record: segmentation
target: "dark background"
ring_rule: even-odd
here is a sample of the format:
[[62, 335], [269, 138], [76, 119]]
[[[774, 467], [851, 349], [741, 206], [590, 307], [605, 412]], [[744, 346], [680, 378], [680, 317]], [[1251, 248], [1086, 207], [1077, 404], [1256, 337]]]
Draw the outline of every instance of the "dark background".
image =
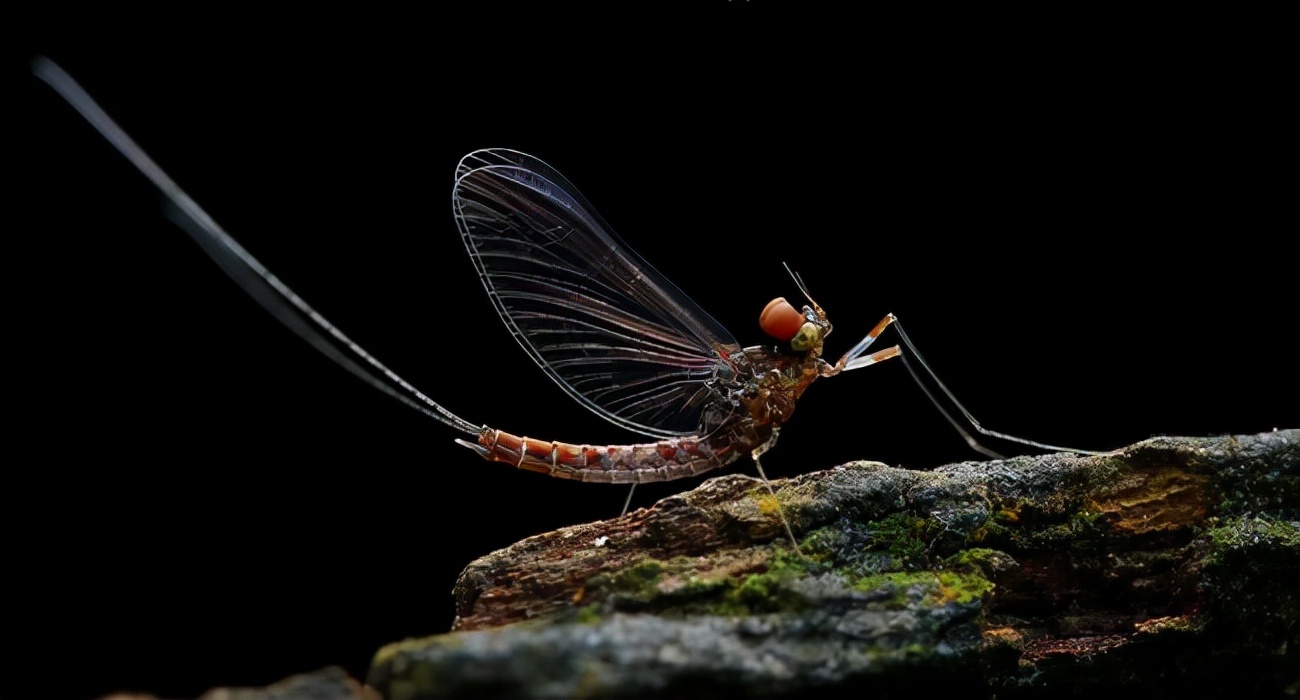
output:
[[[624, 489], [568, 483], [481, 462], [452, 442], [454, 432], [367, 388], [278, 326], [164, 217], [153, 188], [26, 68], [37, 52], [58, 60], [216, 220], [308, 301], [384, 362], [462, 417], [521, 434], [582, 443], [636, 440], [579, 407], [541, 374], [496, 319], [460, 243], [448, 202], [455, 163], [472, 148], [504, 145], [540, 156], [569, 177], [637, 250], [747, 344], [761, 342], [755, 316], [771, 296], [797, 295], [780, 262], [798, 269], [837, 325], [828, 352], [837, 357], [888, 311], [898, 314], [940, 375], [988, 427], [1045, 441], [1104, 450], [1160, 434], [1201, 435], [1299, 427], [1296, 315], [1296, 55], [1294, 9], [1225, 14], [1178, 6], [883, 11], [733, 2], [681, 9], [650, 3], [592, 12], [485, 4], [420, 12], [362, 7], [272, 12], [224, 3], [153, 12], [50, 5], [37, 13], [8, 2], [0, 10], [4, 62], [0, 98], [3, 469], [0, 535], [4, 698], [37, 684], [43, 697], [84, 698], [127, 688], [184, 698], [213, 685], [258, 684], [333, 663], [360, 675], [380, 644], [450, 628], [454, 578], [471, 559], [535, 533], [618, 514]], [[863, 458], [922, 468], [975, 457], [893, 362], [816, 385], [764, 464], [776, 478]], [[698, 484], [699, 480], [643, 489], [638, 506]]]

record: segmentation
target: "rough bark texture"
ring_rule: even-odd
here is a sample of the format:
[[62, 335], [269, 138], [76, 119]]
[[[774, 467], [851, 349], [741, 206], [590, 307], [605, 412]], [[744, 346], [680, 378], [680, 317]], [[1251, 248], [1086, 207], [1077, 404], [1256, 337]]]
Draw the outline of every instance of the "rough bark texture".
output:
[[[393, 644], [377, 653], [368, 683], [390, 700], [469, 695], [477, 697], [689, 697], [731, 692], [752, 696], [835, 695], [891, 691], [912, 696], [934, 686], [960, 686], [967, 694], [1015, 697], [1073, 691], [1138, 690], [1152, 694], [1243, 692], [1254, 696], [1295, 695], [1300, 684], [1300, 430], [1246, 436], [1152, 439], [1105, 456], [1052, 455], [950, 465], [922, 473], [863, 461], [774, 483], [775, 499], [753, 477], [727, 475], [627, 516], [534, 536], [469, 564], [455, 587], [459, 615], [454, 633]], [[797, 553], [783, 535], [779, 512], [785, 512], [800, 542]]]

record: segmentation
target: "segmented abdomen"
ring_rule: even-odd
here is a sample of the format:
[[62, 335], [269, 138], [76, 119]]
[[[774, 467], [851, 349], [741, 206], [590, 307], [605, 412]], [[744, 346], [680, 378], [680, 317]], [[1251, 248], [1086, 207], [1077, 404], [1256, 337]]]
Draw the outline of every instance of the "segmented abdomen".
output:
[[553, 477], [600, 483], [642, 483], [663, 481], [692, 476], [724, 466], [745, 453], [735, 445], [716, 446], [696, 437], [673, 438], [652, 443], [597, 446], [543, 441], [514, 435], [485, 427], [479, 434], [477, 444], [461, 440], [457, 442], [475, 451], [485, 459], [510, 464], [522, 469], [543, 473]]

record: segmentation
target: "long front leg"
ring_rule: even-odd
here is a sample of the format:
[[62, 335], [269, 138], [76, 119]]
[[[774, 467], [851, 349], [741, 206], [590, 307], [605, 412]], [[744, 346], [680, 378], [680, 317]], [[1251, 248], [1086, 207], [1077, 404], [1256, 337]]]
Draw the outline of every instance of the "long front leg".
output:
[[[842, 372], [867, 366], [896, 357], [900, 358], [915, 382], [945, 418], [964, 439], [973, 450], [993, 458], [1002, 458], [1004, 456], [980, 444], [944, 406], [934, 394], [908, 359], [910, 355], [975, 431], [983, 435], [1042, 449], [1096, 455], [1105, 453], [1042, 443], [995, 431], [984, 428], [937, 376], [916, 348], [894, 315], [888, 314], [860, 341], [833, 365], [824, 365], [821, 376], [834, 376]], [[869, 354], [865, 353], [884, 330], [892, 325], [902, 344]]]
[[899, 346], [894, 346], [869, 354], [865, 354], [866, 352], [886, 328], [896, 322], [896, 318], [892, 313], [885, 316], [868, 334], [847, 352], [833, 365], [827, 365], [822, 368], [821, 375], [825, 377], [834, 376], [842, 372], [865, 367], [889, 359], [900, 356], [901, 352]]

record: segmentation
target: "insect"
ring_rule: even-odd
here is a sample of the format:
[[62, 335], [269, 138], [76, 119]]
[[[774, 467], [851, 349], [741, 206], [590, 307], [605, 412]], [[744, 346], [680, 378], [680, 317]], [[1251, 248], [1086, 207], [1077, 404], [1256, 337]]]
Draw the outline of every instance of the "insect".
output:
[[[774, 299], [760, 313], [760, 325], [772, 341], [747, 347], [624, 243], [571, 182], [541, 160], [510, 149], [484, 149], [465, 155], [456, 169], [452, 197], [454, 220], [494, 308], [525, 352], [573, 399], [610, 422], [651, 439], [640, 444], [592, 445], [533, 439], [467, 421], [419, 391], [355, 343], [301, 299], [232, 238], [165, 174], [59, 66], [41, 58], [33, 68], [166, 195], [168, 213], [235, 281], [284, 324], [338, 364], [380, 390], [467, 436], [456, 441], [484, 459], [564, 479], [632, 485], [697, 475], [720, 468], [748, 454], [766, 483], [760, 459], [774, 444], [804, 391], [816, 380], [899, 357], [943, 414], [977, 451], [999, 456], [978, 443], [931, 392], [907, 358], [913, 358], [978, 433], [1046, 449], [1065, 449], [983, 429], [929, 369], [893, 315], [888, 315], [833, 363], [822, 357], [833, 324], [796, 273], [789, 271], [807, 303], [799, 310], [783, 298]], [[892, 325], [901, 344], [873, 351], [876, 340]]]

